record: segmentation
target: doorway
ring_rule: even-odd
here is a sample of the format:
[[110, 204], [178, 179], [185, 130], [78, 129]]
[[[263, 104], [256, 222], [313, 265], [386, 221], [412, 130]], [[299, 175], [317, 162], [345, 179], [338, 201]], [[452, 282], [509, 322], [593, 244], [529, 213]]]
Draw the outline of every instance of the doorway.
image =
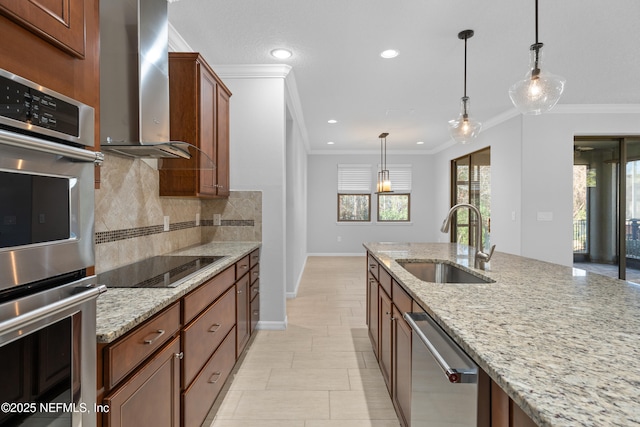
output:
[[478, 226], [482, 227], [482, 240], [485, 246], [484, 251], [490, 247], [490, 206], [491, 198], [490, 147], [486, 148], [452, 160], [451, 167], [452, 194], [451, 195], [452, 205], [463, 203], [468, 203], [477, 207], [481, 213], [484, 222], [480, 225], [474, 215], [470, 215], [470, 209], [459, 209], [455, 215], [451, 235], [451, 241], [470, 246], [475, 246], [476, 232]]
[[606, 138], [600, 137], [578, 137], [574, 142], [573, 250], [575, 267], [609, 276], [640, 283], [640, 139], [625, 137]]

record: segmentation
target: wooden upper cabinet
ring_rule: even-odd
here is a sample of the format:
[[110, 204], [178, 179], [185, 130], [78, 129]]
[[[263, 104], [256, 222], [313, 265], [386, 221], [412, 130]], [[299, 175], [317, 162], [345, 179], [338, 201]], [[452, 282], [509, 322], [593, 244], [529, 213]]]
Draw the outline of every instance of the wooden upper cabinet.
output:
[[164, 159], [159, 163], [160, 177], [160, 196], [215, 198], [229, 196], [229, 104], [230, 92], [199, 53], [191, 53], [169, 52], [170, 121], [170, 137], [172, 141], [183, 141], [194, 145], [197, 149], [190, 148], [192, 159]]
[[82, 59], [85, 57], [85, 15], [84, 0], [0, 0], [0, 12], [54, 45], [72, 55]]

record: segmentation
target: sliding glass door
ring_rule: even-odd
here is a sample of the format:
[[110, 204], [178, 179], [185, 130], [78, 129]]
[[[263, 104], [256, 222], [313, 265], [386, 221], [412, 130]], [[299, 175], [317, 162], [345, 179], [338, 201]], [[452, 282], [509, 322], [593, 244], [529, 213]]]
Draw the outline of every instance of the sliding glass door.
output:
[[574, 249], [574, 266], [610, 276], [640, 282], [640, 139], [624, 138], [581, 137], [574, 140], [574, 195], [573, 199]]
[[451, 233], [451, 241], [471, 246], [475, 246], [477, 227], [482, 227], [483, 241], [487, 249], [489, 244], [490, 224], [490, 202], [491, 198], [490, 187], [490, 147], [484, 149], [453, 160], [451, 169], [452, 179], [452, 204], [467, 203], [474, 205], [479, 209], [482, 215], [484, 224], [479, 224], [476, 217], [467, 209], [460, 209], [456, 212]]

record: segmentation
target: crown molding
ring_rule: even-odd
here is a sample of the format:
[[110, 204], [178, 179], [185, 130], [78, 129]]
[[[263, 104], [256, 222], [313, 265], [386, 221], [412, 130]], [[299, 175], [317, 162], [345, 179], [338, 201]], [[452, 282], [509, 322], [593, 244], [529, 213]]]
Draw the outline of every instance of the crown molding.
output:
[[213, 65], [216, 74], [222, 78], [245, 79], [270, 78], [286, 78], [292, 70], [291, 66], [284, 64], [241, 64], [237, 65]]
[[193, 52], [193, 50], [190, 46], [178, 32], [169, 21], [168, 26], [168, 42], [169, 50], [175, 52]]

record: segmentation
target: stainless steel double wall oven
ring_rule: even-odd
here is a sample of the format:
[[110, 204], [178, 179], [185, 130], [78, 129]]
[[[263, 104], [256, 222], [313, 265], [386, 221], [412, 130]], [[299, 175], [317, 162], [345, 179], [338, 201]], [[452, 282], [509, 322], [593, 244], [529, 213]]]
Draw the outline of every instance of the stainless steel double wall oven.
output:
[[94, 111], [91, 107], [0, 69], [0, 379], [0, 425], [95, 426], [96, 362], [96, 297], [106, 289], [95, 284], [95, 276], [87, 276], [87, 269], [94, 265], [93, 229], [94, 219], [94, 167], [102, 161], [102, 154], [86, 149], [94, 144]]

